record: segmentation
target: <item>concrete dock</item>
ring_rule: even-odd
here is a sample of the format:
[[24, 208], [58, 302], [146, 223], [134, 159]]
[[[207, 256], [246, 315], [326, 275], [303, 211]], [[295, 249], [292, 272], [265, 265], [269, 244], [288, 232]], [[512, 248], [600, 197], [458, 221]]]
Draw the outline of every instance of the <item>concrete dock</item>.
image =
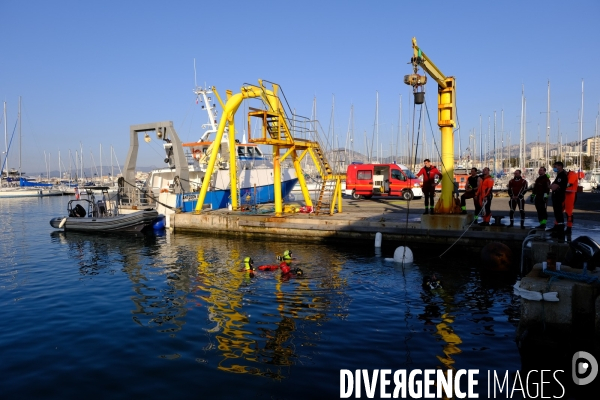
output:
[[[538, 225], [537, 215], [532, 204], [526, 203], [526, 217], [525, 230], [519, 227], [520, 218], [519, 211], [515, 213], [515, 227], [499, 226], [482, 227], [473, 222], [473, 204], [471, 199], [467, 203], [468, 215], [423, 215], [424, 208], [423, 199], [408, 202], [400, 199], [375, 198], [368, 200], [355, 200], [344, 196], [343, 201], [342, 212], [329, 215], [329, 208], [322, 208], [320, 214], [285, 213], [280, 217], [275, 216], [272, 205], [262, 205], [256, 210], [249, 212], [222, 210], [204, 211], [200, 214], [183, 213], [170, 215], [170, 226], [176, 232], [191, 232], [227, 235], [247, 235], [319, 241], [336, 240], [373, 241], [377, 232], [382, 232], [383, 241], [396, 242], [402, 241], [414, 247], [435, 245], [449, 246], [455, 243], [460, 247], [470, 247], [474, 249], [480, 249], [490, 242], [495, 241], [504, 243], [514, 250], [519, 250], [528, 231]], [[576, 224], [595, 222], [600, 223], [600, 194], [580, 193], [574, 214]], [[506, 226], [509, 213], [508, 198], [501, 194], [492, 201], [492, 215], [504, 217], [502, 221]], [[551, 206], [548, 206], [550, 227], [553, 220]]]

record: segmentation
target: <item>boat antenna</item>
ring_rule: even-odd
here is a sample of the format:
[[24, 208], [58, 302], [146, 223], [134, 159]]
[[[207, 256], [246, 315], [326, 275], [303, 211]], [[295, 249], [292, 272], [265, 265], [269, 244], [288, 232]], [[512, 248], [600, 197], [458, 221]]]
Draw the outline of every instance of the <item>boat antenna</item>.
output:
[[196, 88], [197, 86], [196, 71], [196, 61], [194, 57], [194, 84]]

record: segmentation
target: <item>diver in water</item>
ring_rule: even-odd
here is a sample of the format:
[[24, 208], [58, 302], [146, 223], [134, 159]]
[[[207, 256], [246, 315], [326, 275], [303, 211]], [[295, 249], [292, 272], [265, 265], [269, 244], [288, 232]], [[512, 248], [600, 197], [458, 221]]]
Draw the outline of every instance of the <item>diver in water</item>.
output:
[[250, 257], [245, 257], [243, 263], [244, 261], [244, 267], [242, 271], [245, 272], [252, 277], [253, 275], [254, 277], [254, 272], [255, 270], [252, 258]]
[[437, 278], [435, 274], [434, 273], [431, 277], [427, 276], [423, 277], [423, 283], [422, 285], [425, 290], [431, 290], [442, 289], [441, 281]]
[[304, 275], [302, 269], [298, 268], [291, 268], [291, 260], [285, 260], [280, 264], [281, 272], [282, 270], [281, 276], [282, 280], [288, 280], [292, 277], [296, 277]]
[[291, 260], [285, 260], [280, 264], [280, 268], [282, 272], [282, 275], [290, 274], [291, 275], [295, 275], [299, 276], [303, 274], [303, 271], [299, 268], [291, 268]]
[[285, 250], [282, 256], [278, 255], [277, 257], [277, 260], [282, 261], [288, 260], [292, 260], [292, 252], [289, 250]]
[[282, 278], [287, 280], [292, 276], [299, 276], [303, 275], [303, 271], [299, 268], [291, 268], [291, 264], [293, 259], [291, 250], [285, 250], [283, 254], [276, 256], [277, 260], [282, 262], [279, 264], [272, 264], [262, 265], [258, 267], [258, 270], [263, 271], [272, 271], [280, 269], [282, 273]]

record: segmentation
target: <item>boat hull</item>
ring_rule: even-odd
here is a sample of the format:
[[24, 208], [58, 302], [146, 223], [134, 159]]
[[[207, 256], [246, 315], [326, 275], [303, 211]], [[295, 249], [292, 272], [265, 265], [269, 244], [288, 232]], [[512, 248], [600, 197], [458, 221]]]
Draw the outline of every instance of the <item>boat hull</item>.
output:
[[90, 232], [138, 232], [152, 227], [159, 217], [157, 210], [143, 210], [132, 213], [110, 217], [93, 218], [91, 217], [56, 217], [51, 220], [50, 224], [53, 228], [60, 229], [67, 231]]
[[[274, 190], [274, 184], [243, 188], [240, 189], [240, 206], [268, 203], [275, 201]], [[210, 204], [210, 209], [218, 209], [227, 208], [230, 201], [231, 193], [230, 189], [221, 190], [208, 191], [203, 204]], [[196, 192], [192, 193], [186, 193], [177, 195], [177, 203], [183, 212], [193, 212], [196, 208], [199, 193]], [[281, 194], [282, 198], [287, 197], [297, 182], [298, 178], [295, 178], [281, 182]]]

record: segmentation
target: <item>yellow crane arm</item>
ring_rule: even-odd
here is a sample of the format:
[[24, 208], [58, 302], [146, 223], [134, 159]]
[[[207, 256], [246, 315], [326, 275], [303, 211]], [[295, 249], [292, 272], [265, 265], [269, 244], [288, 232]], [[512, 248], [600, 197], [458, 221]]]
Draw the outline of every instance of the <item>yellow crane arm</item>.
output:
[[413, 67], [413, 74], [404, 76], [404, 83], [413, 86], [415, 98], [415, 104], [424, 104], [424, 92], [423, 87], [426, 83], [426, 76], [421, 76], [417, 73], [419, 66], [438, 83], [438, 124], [441, 134], [442, 192], [434, 211], [439, 214], [452, 214], [461, 212], [460, 206], [456, 205], [453, 197], [454, 151], [454, 134], [453, 130], [455, 126], [455, 77], [446, 77], [418, 46], [416, 38], [412, 38], [413, 56], [410, 61]]
[[416, 69], [419, 65], [424, 70], [437, 82], [440, 87], [445, 88], [447, 87], [446, 77], [439, 69], [427, 56], [418, 46], [415, 36], [412, 39], [412, 44], [414, 55], [411, 61], [415, 69], [416, 74]]

